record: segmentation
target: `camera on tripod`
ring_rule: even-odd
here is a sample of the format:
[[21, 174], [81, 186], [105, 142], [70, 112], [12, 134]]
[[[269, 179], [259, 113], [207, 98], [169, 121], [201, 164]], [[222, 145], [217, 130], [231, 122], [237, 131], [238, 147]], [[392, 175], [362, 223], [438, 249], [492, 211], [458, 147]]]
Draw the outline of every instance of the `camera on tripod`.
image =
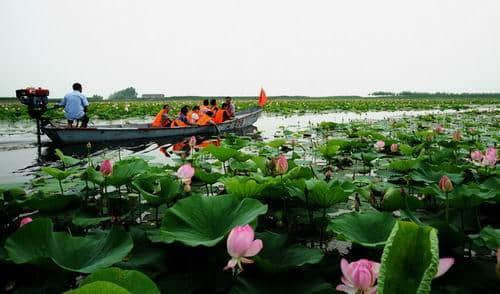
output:
[[47, 110], [49, 90], [48, 89], [28, 87], [29, 88], [16, 90], [16, 96], [21, 103], [27, 105], [29, 116], [36, 119], [40, 119], [43, 114]]

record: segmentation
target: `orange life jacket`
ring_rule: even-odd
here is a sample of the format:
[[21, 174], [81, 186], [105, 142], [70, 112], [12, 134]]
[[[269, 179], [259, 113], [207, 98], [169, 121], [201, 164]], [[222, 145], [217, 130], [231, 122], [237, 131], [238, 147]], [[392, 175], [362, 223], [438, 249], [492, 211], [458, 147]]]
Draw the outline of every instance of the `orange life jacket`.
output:
[[182, 121], [178, 119], [174, 119], [176, 120], [172, 121], [171, 125], [172, 129], [174, 127], [187, 127], [187, 124]]
[[167, 111], [164, 109], [162, 109], [155, 117], [151, 125], [151, 127], [166, 127], [166, 125], [162, 125], [162, 120], [163, 114]]
[[221, 109], [217, 111], [214, 118], [214, 122], [217, 124], [223, 123], [224, 121], [224, 114], [226, 111], [222, 109]]
[[198, 119], [197, 124], [201, 126], [208, 125], [210, 121], [212, 118], [209, 116], [205, 114], [202, 114], [200, 118]]

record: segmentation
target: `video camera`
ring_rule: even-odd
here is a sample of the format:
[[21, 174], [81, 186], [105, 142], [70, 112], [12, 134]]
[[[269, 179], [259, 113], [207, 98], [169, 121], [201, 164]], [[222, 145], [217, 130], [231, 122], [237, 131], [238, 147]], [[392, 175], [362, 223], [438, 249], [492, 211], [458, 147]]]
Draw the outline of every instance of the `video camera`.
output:
[[28, 106], [28, 112], [31, 117], [36, 119], [40, 119], [43, 114], [47, 109], [48, 101], [49, 90], [48, 89], [28, 87], [29, 88], [16, 90], [16, 96], [21, 103]]

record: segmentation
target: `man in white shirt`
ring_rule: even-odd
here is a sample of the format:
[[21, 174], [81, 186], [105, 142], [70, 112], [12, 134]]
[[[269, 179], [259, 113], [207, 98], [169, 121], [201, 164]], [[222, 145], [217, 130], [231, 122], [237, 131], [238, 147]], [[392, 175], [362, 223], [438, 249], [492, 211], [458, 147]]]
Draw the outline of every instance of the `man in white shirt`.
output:
[[74, 83], [72, 87], [73, 91], [65, 95], [63, 100], [59, 103], [59, 107], [64, 107], [65, 116], [68, 122], [68, 127], [73, 127], [74, 120], [81, 121], [81, 127], [86, 129], [89, 119], [86, 114], [89, 103], [86, 97], [82, 93], [82, 85], [79, 83]]

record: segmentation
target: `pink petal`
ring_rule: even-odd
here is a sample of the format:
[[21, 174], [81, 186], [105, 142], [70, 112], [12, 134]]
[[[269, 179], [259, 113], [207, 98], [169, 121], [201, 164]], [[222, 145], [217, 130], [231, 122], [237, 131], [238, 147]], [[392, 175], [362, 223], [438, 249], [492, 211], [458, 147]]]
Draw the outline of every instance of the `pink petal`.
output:
[[454, 263], [454, 258], [441, 258], [439, 261], [438, 270], [434, 278], [440, 277], [442, 275], [448, 271]]
[[230, 268], [234, 268], [236, 266], [237, 262], [237, 260], [232, 258], [232, 259], [229, 260], [227, 265], [226, 266], [225, 268], [224, 266], [224, 270], [226, 270]]
[[246, 251], [252, 244], [254, 236], [253, 229], [248, 225], [244, 226], [238, 226], [232, 229], [228, 237], [227, 242], [227, 249], [229, 254], [233, 257], [243, 257]]
[[375, 294], [377, 291], [377, 286], [375, 286], [370, 288], [369, 288], [365, 290], [365, 294]]
[[365, 264], [361, 264], [353, 270], [353, 275], [352, 280], [354, 284], [357, 288], [363, 289], [367, 289], [374, 285], [372, 283], [374, 280], [372, 274], [369, 268]]
[[251, 257], [257, 255], [263, 247], [263, 244], [261, 240], [259, 239], [257, 239], [252, 242], [250, 246], [246, 251], [244, 255], [246, 257]]
[[357, 290], [356, 288], [351, 287], [341, 284], [336, 287], [336, 290], [339, 291], [344, 292], [350, 294], [356, 294]]
[[352, 269], [346, 259], [342, 258], [341, 263], [341, 270], [343, 274], [343, 278], [344, 276], [346, 280], [349, 281], [349, 284], [353, 285], [352, 280]]

